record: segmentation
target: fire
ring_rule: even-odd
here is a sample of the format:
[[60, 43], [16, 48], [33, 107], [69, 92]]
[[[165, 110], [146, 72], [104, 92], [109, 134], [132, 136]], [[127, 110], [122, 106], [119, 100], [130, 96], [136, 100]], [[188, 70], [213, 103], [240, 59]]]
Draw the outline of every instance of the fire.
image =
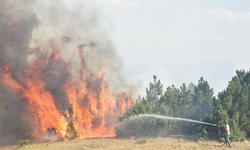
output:
[[[105, 79], [106, 72], [101, 69], [96, 72], [89, 72], [85, 65], [84, 52], [86, 45], [81, 45], [75, 48], [75, 52], [78, 52], [80, 69], [80, 73], [77, 77], [74, 77], [70, 70], [70, 62], [63, 60], [60, 52], [64, 50], [64, 47], [60, 46], [56, 41], [51, 40], [48, 44], [49, 49], [52, 51], [50, 54], [42, 51], [39, 47], [29, 49], [29, 54], [33, 54], [37, 56], [37, 58], [21, 76], [16, 75], [12, 67], [9, 63], [3, 62], [0, 68], [0, 85], [12, 92], [17, 96], [19, 101], [24, 101], [26, 105], [26, 109], [30, 112], [32, 118], [28, 119], [23, 115], [24, 120], [29, 120], [33, 126], [31, 135], [33, 139], [40, 140], [41, 135], [43, 135], [49, 130], [55, 130], [57, 136], [61, 138], [65, 138], [68, 123], [72, 120], [80, 138], [99, 137], [112, 137], [116, 135], [114, 129], [109, 127], [117, 123], [118, 117], [124, 113], [127, 109], [133, 105], [131, 94], [123, 91], [116, 93], [112, 92], [109, 83]], [[13, 33], [15, 42], [20, 38], [18, 32], [19, 24], [15, 24], [11, 29]], [[50, 85], [51, 81], [56, 84]], [[89, 46], [95, 46], [93, 43]], [[64, 78], [61, 80], [62, 74]]]

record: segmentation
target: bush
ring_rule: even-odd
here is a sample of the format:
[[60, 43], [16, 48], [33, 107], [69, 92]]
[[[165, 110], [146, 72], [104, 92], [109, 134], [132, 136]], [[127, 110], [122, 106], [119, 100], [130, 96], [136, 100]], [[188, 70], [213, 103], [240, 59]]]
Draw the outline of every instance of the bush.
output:
[[69, 122], [67, 127], [66, 138], [71, 139], [69, 140], [77, 138], [78, 134], [77, 136], [77, 131], [75, 129], [73, 122], [71, 122], [73, 121]]
[[117, 138], [121, 138], [138, 137], [143, 137], [150, 136], [152, 137], [163, 136], [167, 135], [172, 128], [169, 126], [170, 122], [170, 121], [158, 119], [156, 118], [143, 118], [137, 117], [139, 118], [134, 118], [129, 120], [123, 121], [124, 122], [115, 128], [116, 132], [116, 136]]
[[225, 138], [220, 138], [220, 142], [224, 142], [223, 143], [225, 142]]
[[146, 143], [146, 137], [141, 137], [143, 138], [139, 138], [135, 144], [142, 144]]
[[230, 138], [232, 142], [235, 142], [242, 141], [246, 140], [246, 133], [243, 131], [239, 130], [235, 129], [237, 130], [231, 130], [231, 133]]
[[28, 144], [32, 141], [30, 139], [27, 139], [23, 140], [19, 140], [19, 143], [21, 147], [28, 146]]
[[202, 137], [200, 137], [199, 140], [203, 142], [206, 140]]
[[202, 138], [207, 139], [208, 134], [204, 126], [202, 133], [201, 132], [201, 136]]

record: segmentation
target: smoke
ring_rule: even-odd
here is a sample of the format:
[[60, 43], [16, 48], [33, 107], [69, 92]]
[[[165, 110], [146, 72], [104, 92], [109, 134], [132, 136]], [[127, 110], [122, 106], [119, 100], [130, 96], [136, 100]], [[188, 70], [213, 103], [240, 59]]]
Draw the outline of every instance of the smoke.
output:
[[[31, 90], [26, 90], [33, 86], [26, 79], [32, 78], [37, 84], [42, 86], [45, 82], [44, 90], [39, 91], [40, 98], [44, 100], [41, 95], [47, 96], [46, 91], [51, 94], [56, 110], [51, 105], [51, 109], [62, 114], [59, 118], [68, 121], [65, 111], [67, 110], [72, 116], [75, 112], [75, 106], [70, 102], [69, 97], [63, 89], [69, 80], [76, 85], [80, 84], [78, 78], [85, 82], [81, 87], [96, 91], [96, 97], [103, 97], [102, 92], [110, 88], [111, 95], [118, 100], [124, 98], [127, 103], [131, 98], [133, 86], [127, 83], [121, 72], [122, 66], [121, 58], [117, 54], [112, 42], [109, 38], [107, 31], [101, 27], [100, 12], [84, 1], [52, 1], [46, 0], [42, 1], [34, 0], [8, 0], [0, 1], [0, 75], [1, 79], [0, 84], [0, 145], [6, 145], [15, 143], [20, 139], [33, 138], [38, 142], [47, 137], [57, 138], [47, 132], [41, 135], [41, 128], [47, 125], [36, 125], [35, 122], [39, 122], [42, 117], [37, 112], [39, 109], [44, 110], [48, 109], [33, 103], [24, 92]], [[93, 110], [89, 110], [90, 96], [86, 94], [86, 91], [76, 92], [83, 94], [86, 101], [80, 103], [82, 109], [88, 110], [95, 116], [101, 115]], [[96, 117], [92, 122], [92, 128], [100, 126], [103, 122], [101, 118]], [[107, 114], [109, 123], [115, 122], [115, 117], [123, 112], [121, 111], [115, 115]], [[7, 79], [7, 73], [10, 73], [13, 79], [8, 86], [3, 85]], [[31, 71], [36, 72], [40, 71], [42, 83], [35, 80], [37, 77]], [[130, 105], [118, 103], [111, 106], [116, 105], [120, 109], [127, 109]], [[103, 107], [102, 102], [98, 102], [98, 109]], [[44, 66], [39, 66], [38, 62], [48, 62], [48, 64], [43, 63]], [[58, 61], [56, 52], [60, 53], [60, 58]], [[85, 121], [82, 128], [88, 128]], [[88, 77], [83, 76], [86, 69]], [[121, 91], [128, 91], [127, 94], [121, 93]], [[101, 86], [108, 88], [103, 90]], [[33, 67], [36, 63], [38, 67]], [[75, 120], [79, 121], [76, 116]], [[10, 70], [8, 66], [12, 66]], [[31, 109], [31, 105], [35, 108]]]

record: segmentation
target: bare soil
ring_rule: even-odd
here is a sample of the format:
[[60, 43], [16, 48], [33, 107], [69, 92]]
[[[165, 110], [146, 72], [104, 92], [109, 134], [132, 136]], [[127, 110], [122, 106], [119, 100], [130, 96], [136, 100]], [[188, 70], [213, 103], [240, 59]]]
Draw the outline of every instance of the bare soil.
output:
[[197, 137], [193, 136], [170, 136], [172, 137], [160, 138], [161, 137], [155, 138], [142, 138], [138, 139], [134, 138], [128, 139], [104, 138], [94, 139], [77, 139], [69, 141], [59, 142], [52, 142], [40, 144], [31, 144], [27, 147], [19, 147], [18, 145], [12, 146], [0, 147], [1, 150], [4, 149], [8, 150], [12, 149], [23, 150], [76, 150], [82, 150], [84, 149], [89, 150], [93, 149], [94, 150], [185, 150], [189, 150], [193, 149], [198, 150], [214, 150], [212, 149], [219, 150], [229, 149], [244, 150], [250, 150], [250, 142], [233, 142], [232, 144], [233, 148], [229, 148], [225, 146], [219, 147], [223, 144], [216, 141], [208, 141], [200, 142], [202, 141], [197, 141]]

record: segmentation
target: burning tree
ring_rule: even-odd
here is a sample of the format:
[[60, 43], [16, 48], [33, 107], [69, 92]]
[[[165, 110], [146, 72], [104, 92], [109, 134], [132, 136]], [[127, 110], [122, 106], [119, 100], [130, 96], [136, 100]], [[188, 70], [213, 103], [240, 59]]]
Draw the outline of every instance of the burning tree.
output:
[[[31, 1], [33, 2], [9, 0], [11, 1], [0, 1], [0, 49], [0, 104], [4, 104], [4, 116], [0, 116], [0, 144], [12, 144], [25, 136], [35, 142], [46, 141], [45, 136], [48, 131], [52, 131], [58, 138], [65, 138], [68, 128], [74, 138], [77, 130], [77, 135], [81, 138], [94, 137], [111, 137], [115, 136], [115, 130], [109, 127], [118, 122], [118, 116], [123, 114], [133, 103], [129, 86], [120, 73], [121, 64], [109, 39], [101, 27], [93, 20], [97, 18], [86, 9], [81, 8], [85, 13], [77, 12], [73, 9], [60, 5], [60, 1], [56, 6], [50, 2]], [[47, 9], [56, 10], [61, 13], [48, 13], [43, 10]], [[65, 25], [65, 18], [69, 22]]]

